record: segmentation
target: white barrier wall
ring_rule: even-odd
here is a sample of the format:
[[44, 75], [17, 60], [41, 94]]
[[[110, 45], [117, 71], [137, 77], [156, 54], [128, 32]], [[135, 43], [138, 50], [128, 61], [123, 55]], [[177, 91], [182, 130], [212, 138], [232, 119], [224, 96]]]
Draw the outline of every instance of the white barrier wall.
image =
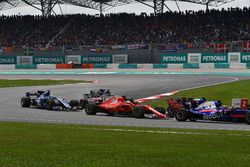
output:
[[143, 66], [140, 68], [147, 69], [153, 69], [153, 64], [140, 64]]
[[15, 65], [11, 64], [12, 65], [5, 65], [1, 64], [0, 66], [0, 70], [15, 70]]
[[56, 65], [54, 64], [38, 64], [37, 67], [37, 69], [56, 69]]
[[182, 69], [183, 68], [183, 64], [168, 64], [168, 68], [171, 69]]
[[107, 68], [110, 69], [119, 69], [119, 64], [107, 64]]
[[213, 69], [214, 68], [214, 64], [212, 63], [207, 63], [203, 64], [199, 64], [199, 67], [202, 69]]

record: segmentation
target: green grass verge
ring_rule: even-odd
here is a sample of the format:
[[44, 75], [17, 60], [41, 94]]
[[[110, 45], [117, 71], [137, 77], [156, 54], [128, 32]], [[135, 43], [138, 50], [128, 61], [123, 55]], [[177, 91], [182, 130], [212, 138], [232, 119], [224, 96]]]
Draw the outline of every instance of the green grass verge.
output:
[[[248, 148], [249, 144], [250, 132], [240, 131], [220, 131], [198, 130], [159, 129], [137, 128], [89, 126], [73, 125], [65, 125], [21, 123], [0, 122], [0, 167], [45, 167], [49, 166], [58, 167], [114, 167], [120, 166], [131, 167], [164, 167], [168, 166], [173, 167], [200, 167], [221, 166], [226, 167], [245, 166], [249, 166], [250, 152]], [[189, 131], [189, 135], [184, 133]]]
[[[204, 97], [208, 100], [220, 100], [224, 103], [223, 104], [231, 106], [232, 99], [235, 98], [249, 98], [250, 100], [250, 89], [249, 84], [250, 86], [250, 80], [241, 80], [243, 81], [238, 81], [230, 83], [222, 84], [211, 86], [200, 88], [189, 90], [179, 92], [176, 94], [172, 96], [171, 96], [167, 98], [176, 97], [193, 97], [195, 98]], [[166, 108], [167, 103], [166, 102], [166, 98], [162, 98], [164, 99], [153, 100], [155, 101], [150, 102], [151, 105], [156, 106], [162, 106]]]
[[66, 84], [83, 83], [88, 83], [93, 81], [76, 80], [35, 80], [25, 79], [21, 79], [19, 80], [0, 80], [0, 88], [3, 87], [13, 87], [28, 86], [32, 86], [49, 85], [55, 85]]

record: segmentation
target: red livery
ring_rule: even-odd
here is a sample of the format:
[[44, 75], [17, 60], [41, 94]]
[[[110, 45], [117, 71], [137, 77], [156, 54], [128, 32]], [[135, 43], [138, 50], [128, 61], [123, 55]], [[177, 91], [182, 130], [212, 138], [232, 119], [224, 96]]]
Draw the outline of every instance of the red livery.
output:
[[114, 97], [109, 99], [100, 104], [92, 103], [90, 103], [86, 105], [85, 110], [86, 114], [90, 115], [94, 115], [99, 112], [106, 113], [109, 115], [122, 115], [131, 116], [137, 118], [141, 118], [145, 117], [152, 118], [157, 118], [161, 119], [166, 118], [166, 112], [164, 108], [160, 107], [158, 107], [154, 108], [149, 105], [144, 105], [138, 102], [136, 102], [124, 96], [116, 96]]

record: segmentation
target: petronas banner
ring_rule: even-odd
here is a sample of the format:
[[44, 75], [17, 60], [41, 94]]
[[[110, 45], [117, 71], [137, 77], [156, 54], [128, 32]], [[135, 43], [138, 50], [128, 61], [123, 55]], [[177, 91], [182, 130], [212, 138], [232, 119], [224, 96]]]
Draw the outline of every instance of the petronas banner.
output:
[[33, 64], [64, 64], [65, 62], [65, 56], [33, 56]]
[[0, 64], [16, 64], [17, 60], [16, 62], [16, 56], [0, 56]]
[[113, 62], [112, 57], [112, 55], [110, 54], [97, 54], [93, 55], [82, 55], [81, 58], [83, 64], [88, 63], [95, 63], [99, 64], [97, 63], [103, 63], [101, 64], [106, 63], [111, 63]]
[[227, 63], [228, 61], [228, 53], [202, 53], [201, 56], [201, 63]]
[[162, 56], [162, 63], [171, 64], [176, 64], [187, 63], [188, 59], [187, 53], [176, 53], [172, 54], [164, 54], [160, 55]]
[[241, 55], [241, 63], [250, 63], [250, 52], [242, 52]]

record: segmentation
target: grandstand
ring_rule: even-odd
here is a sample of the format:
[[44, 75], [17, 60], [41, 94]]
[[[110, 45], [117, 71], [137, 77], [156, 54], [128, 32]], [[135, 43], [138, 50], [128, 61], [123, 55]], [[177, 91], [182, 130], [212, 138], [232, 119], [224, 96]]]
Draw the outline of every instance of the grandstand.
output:
[[148, 44], [161, 45], [161, 44], [176, 43], [188, 44], [192, 47], [205, 47], [209, 43], [223, 43], [235, 41], [245, 41], [250, 39], [250, 12], [249, 8], [239, 9], [230, 9], [221, 11], [215, 10], [192, 12], [188, 11], [184, 12], [166, 12], [160, 15], [139, 15], [123, 13], [117, 14], [111, 14], [103, 16], [101, 18], [89, 15], [80, 14], [76, 15], [69, 15], [66, 17], [63, 15], [45, 17], [43, 16], [1, 16], [0, 33], [0, 46], [14, 47], [51, 48], [83, 48], [84, 46], [117, 45]]
[[[0, 10], [3, 10], [17, 7], [27, 5], [31, 6], [36, 9], [40, 10], [43, 16], [48, 16], [52, 14], [56, 14], [53, 9], [55, 5], [59, 5], [64, 4], [72, 5], [98, 10], [99, 10], [101, 14], [102, 12], [111, 8], [132, 3], [141, 3], [150, 7], [154, 9], [154, 13], [157, 14], [162, 13], [166, 10], [171, 11], [171, 10], [166, 3], [170, 0], [0, 0]], [[171, 1], [175, 1], [177, 6], [179, 10], [178, 2], [180, 1], [199, 4], [203, 5], [207, 5], [206, 6], [208, 10], [208, 6], [219, 6], [229, 2], [234, 1], [235, 0], [182, 0], [176, 1], [178, 0], [173, 0]], [[153, 5], [150, 4], [153, 3]]]
[[[218, 52], [250, 52], [250, 7], [241, 8], [231, 8], [219, 10], [193, 11], [165, 11], [154, 8], [156, 14], [147, 15], [145, 12], [139, 15], [124, 13], [100, 15], [100, 18], [93, 15], [78, 14], [70, 15], [51, 15], [53, 10], [53, 5], [66, 3], [66, 1], [36, 1], [26, 0], [18, 1], [14, 0], [4, 1], [0, 0], [1, 10], [26, 4], [36, 6], [40, 3], [42, 14], [34, 16], [28, 15], [24, 16], [20, 15], [6, 16], [0, 16], [0, 55], [17, 55], [21, 56], [32, 55], [60, 55], [64, 56], [67, 55], [97, 53], [122, 54], [129, 54], [129, 62], [140, 62], [144, 63], [151, 62], [160, 62], [162, 52]], [[112, 7], [126, 3], [132, 3], [140, 1], [102, 1], [98, 0], [92, 1], [88, 1], [90, 5], [79, 5], [79, 3], [87, 3], [87, 1], [70, 1], [66, 4], [70, 4], [78, 2], [78, 6], [81, 6], [100, 10], [100, 4], [105, 10], [105, 5]], [[187, 2], [199, 3], [206, 5], [217, 5], [229, 2], [230, 1], [200, 1], [196, 0]], [[165, 1], [161, 1], [166, 9]], [[47, 6], [43, 6], [47, 2]]]

